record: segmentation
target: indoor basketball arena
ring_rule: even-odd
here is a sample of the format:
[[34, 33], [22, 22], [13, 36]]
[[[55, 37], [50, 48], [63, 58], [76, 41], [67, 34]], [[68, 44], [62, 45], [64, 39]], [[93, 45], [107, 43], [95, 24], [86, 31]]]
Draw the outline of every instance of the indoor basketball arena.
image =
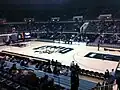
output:
[[120, 8], [119, 1], [115, 0], [113, 2], [111, 1], [92, 0], [45, 0], [36, 0], [32, 1], [22, 0], [10, 0], [6, 2], [6, 0], [0, 0], [0, 90], [120, 90], [120, 18]]

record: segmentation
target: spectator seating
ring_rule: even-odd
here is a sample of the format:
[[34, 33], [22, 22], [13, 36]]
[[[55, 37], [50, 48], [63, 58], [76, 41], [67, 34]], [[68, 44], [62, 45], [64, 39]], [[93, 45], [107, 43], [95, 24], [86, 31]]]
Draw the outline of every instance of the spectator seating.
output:
[[[86, 75], [86, 76], [95, 77], [95, 78], [100, 78], [100, 79], [103, 79], [104, 74], [101, 73], [95, 72], [94, 71], [89, 71], [90, 70], [80, 69], [79, 72], [81, 75]], [[1, 53], [12, 56], [15, 55], [15, 56], [20, 55], [16, 53], [16, 54], [13, 54], [12, 52], [9, 52], [9, 53], [7, 51], [2, 51]], [[38, 61], [36, 61], [36, 63], [39, 62], [43, 61], [44, 62], [47, 62], [43, 60], [38, 60]], [[28, 57], [27, 56], [23, 58], [28, 58], [29, 56]], [[21, 57], [25, 55], [21, 55]], [[35, 60], [37, 60], [35, 59]], [[47, 61], [48, 62], [48, 61]]]
[[[50, 77], [48, 78], [53, 78], [55, 83], [56, 84], [66, 88], [66, 89], [70, 89], [71, 84], [70, 83], [71, 79], [70, 81], [70, 74], [69, 74], [65, 76], [65, 74], [63, 73], [53, 74], [54, 72], [53, 73], [49, 73], [46, 68], [47, 67], [44, 67], [48, 65], [49, 67], [49, 63], [44, 62], [42, 66], [42, 69], [38, 69], [36, 66], [37, 64], [35, 63], [39, 63], [42, 61], [38, 62], [34, 62], [33, 60], [32, 64], [23, 66], [20, 65], [21, 59], [17, 60], [13, 60], [15, 59], [15, 55], [14, 58], [10, 59], [9, 57], [10, 60], [6, 60], [5, 63], [9, 63], [9, 66], [11, 62], [12, 66], [15, 62], [17, 69], [26, 70], [32, 70], [32, 72], [34, 72], [36, 76], [40, 78], [41, 77], [45, 77], [43, 76], [47, 75]], [[79, 73], [82, 75], [84, 75], [100, 79], [104, 79], [104, 74], [102, 73], [95, 72], [83, 69], [79, 69]], [[84, 90], [88, 90], [95, 86], [95, 83], [84, 80], [80, 80], [79, 83], [80, 81], [79, 89]], [[57, 63], [53, 61], [52, 62], [53, 67], [57, 65], [58, 67], [60, 66], [60, 67], [64, 68], [63, 70], [66, 68], [70, 68], [67, 66], [68, 67], [64, 66], [60, 65], [60, 63], [58, 66]], [[11, 75], [9, 74], [4, 74], [3, 72], [1, 73], [0, 74], [2, 74], [2, 76], [11, 78]], [[8, 68], [5, 68], [5, 70], [9, 70], [10, 67], [6, 67]], [[59, 70], [63, 72], [62, 69]], [[5, 56], [5, 51], [4, 54]], [[10, 52], [9, 55], [10, 57]], [[9, 80], [8, 83], [9, 85]], [[3, 55], [2, 53], [1, 55]], [[26, 60], [25, 61], [26, 63]]]
[[[50, 74], [51, 73], [44, 72], [40, 70], [36, 70], [36, 68], [35, 68], [35, 64], [32, 65], [29, 65], [29, 66], [21, 66], [19, 62], [18, 63], [16, 63], [16, 67], [17, 67], [17, 69], [27, 69], [27, 70], [31, 70], [34, 71], [34, 72], [37, 75], [37, 77], [43, 77], [44, 75], [48, 75], [50, 78], [53, 78], [56, 84], [60, 85], [66, 88], [70, 89], [70, 77], [69, 76], [65, 76], [65, 75], [59, 75], [59, 76], [54, 74]], [[91, 82], [93, 82], [85, 81], [85, 80], [80, 80], [80, 88], [86, 88], [89, 89], [92, 88], [96, 84]], [[86, 87], [84, 87], [84, 85], [82, 85], [81, 83], [85, 82], [87, 86]], [[12, 61], [11, 63], [15, 63], [15, 62]], [[6, 61], [6, 62], [9, 62], [9, 61]], [[83, 89], [83, 90], [86, 90], [86, 89]], [[91, 84], [93, 84], [91, 85]], [[91, 83], [91, 84], [90, 84]], [[90, 86], [89, 86], [90, 85]]]

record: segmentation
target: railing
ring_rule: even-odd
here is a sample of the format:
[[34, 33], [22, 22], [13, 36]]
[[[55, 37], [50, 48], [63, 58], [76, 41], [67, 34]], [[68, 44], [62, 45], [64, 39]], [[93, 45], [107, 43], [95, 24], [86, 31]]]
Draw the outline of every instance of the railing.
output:
[[118, 90], [117, 84], [108, 84], [110, 85], [105, 85], [96, 87], [91, 90]]
[[57, 84], [68, 89], [70, 89], [71, 85], [70, 82], [70, 78], [62, 75], [58, 76], [54, 74], [50, 74], [42, 71], [37, 70], [33, 72], [39, 77], [42, 77], [46, 75], [50, 76], [49, 77], [49, 78], [53, 78], [55, 83], [56, 84]]
[[[44, 72], [36, 69], [38, 68], [35, 68], [35, 65], [31, 65], [28, 67], [22, 66], [21, 67], [19, 63], [16, 63], [16, 67], [19, 69], [27, 70], [31, 70], [35, 73], [37, 77], [42, 77], [46, 75], [47, 75], [51, 78], [53, 78], [55, 83], [58, 85], [59, 85], [68, 89], [70, 89], [71, 85], [71, 79], [70, 81], [71, 77], [70, 79], [70, 74], [67, 76], [61, 75], [57, 75], [50, 73]], [[89, 90], [97, 84], [84, 80], [80, 80], [79, 90]], [[13, 64], [13, 62], [9, 62], [9, 63]], [[5, 61], [7, 62], [9, 61]]]
[[[36, 70], [34, 66], [27, 67], [23, 66], [20, 66], [19, 63], [16, 63], [16, 66], [18, 69], [29, 70], [33, 71], [36, 75], [36, 76], [40, 78], [41, 77], [45, 77], [43, 76], [47, 75], [50, 77], [48, 78], [53, 78], [55, 83], [56, 84], [65, 88], [69, 90], [70, 90], [71, 86], [71, 80], [70, 76], [58, 75], [57, 75], [50, 73], [44, 72], [40, 70]], [[88, 81], [82, 80], [78, 81], [80, 82], [79, 87], [79, 89], [77, 90], [89, 90], [97, 84]], [[14, 63], [10, 62], [8, 62], [12, 64]]]
[[[56, 84], [61, 86], [64, 87], [69, 90], [71, 86], [70, 82], [70, 80], [71, 82], [70, 77], [62, 75], [57, 75], [50, 73], [44, 72], [40, 70], [35, 70], [35, 68], [33, 66], [29, 67], [21, 66], [17, 63], [16, 62], [16, 66], [18, 69], [25, 70], [29, 70], [35, 73], [37, 77], [39, 77], [40, 78], [46, 76], [44, 75], [48, 75], [50, 77], [48, 78], [53, 78], [55, 83]], [[10, 62], [8, 63], [11, 65], [14, 63]], [[6, 62], [8, 62], [7, 60]]]
[[83, 33], [84, 33], [89, 24], [89, 22], [85, 22], [80, 28], [80, 32]]
[[[102, 44], [99, 46], [103, 47], [114, 48], [120, 48], [120, 45], [116, 44]], [[97, 46], [99, 44], [93, 43], [89, 43], [88, 46]]]

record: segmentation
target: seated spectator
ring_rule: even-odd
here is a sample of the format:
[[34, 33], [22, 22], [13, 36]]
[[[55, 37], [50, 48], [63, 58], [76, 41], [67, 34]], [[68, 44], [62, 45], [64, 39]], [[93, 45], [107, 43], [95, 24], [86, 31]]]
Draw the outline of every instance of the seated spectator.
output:
[[15, 72], [16, 69], [17, 71], [16, 64], [12, 64], [14, 65], [10, 68], [9, 72], [13, 72], [11, 71]]
[[21, 60], [20, 65], [22, 66], [26, 66], [27, 68], [29, 61], [27, 60]]
[[19, 60], [17, 60], [17, 59], [13, 57], [12, 60], [12, 62], [19, 62]]
[[1, 70], [4, 69], [4, 65], [5, 61], [3, 60], [1, 61], [0, 62], [0, 68]]
[[57, 67], [57, 75], [61, 74], [60, 73], [60, 67]]
[[28, 67], [34, 64], [31, 63], [34, 61], [30, 60], [27, 60], [27, 65]]
[[47, 72], [47, 65], [44, 65], [42, 69], [44, 72]]
[[62, 74], [66, 76], [68, 76], [69, 72], [70, 72], [69, 68], [65, 67], [59, 72]]
[[38, 67], [39, 70], [43, 70], [42, 69], [44, 65], [43, 62], [41, 62]]
[[23, 66], [24, 66], [24, 60], [21, 60], [20, 65]]
[[8, 62], [5, 62], [3, 66], [5, 67], [3, 68], [7, 70], [10, 69], [13, 65], [13, 63], [6, 61]]
[[28, 75], [26, 76], [27, 82], [27, 84], [34, 86], [32, 87], [37, 87], [38, 85], [38, 78], [35, 76], [37, 75], [32, 72], [28, 72]]
[[48, 82], [48, 90], [56, 90], [55, 86], [54, 85], [54, 79], [51, 78]]
[[47, 90], [48, 89], [47, 85], [48, 87], [48, 75], [46, 75], [40, 79], [40, 90]]
[[38, 68], [39, 67], [39, 63], [38, 62], [35, 66], [35, 68]]
[[63, 74], [66, 76], [68, 76], [69, 70], [70, 69], [66, 69], [65, 73]]
[[40, 81], [41, 83], [49, 81], [48, 80], [48, 75], [46, 75], [40, 79]]
[[53, 73], [56, 74], [57, 74], [57, 66], [55, 66], [53, 70]]
[[24, 66], [26, 66], [27, 68], [29, 61], [27, 60], [24, 61]]
[[17, 68], [16, 69], [16, 64], [13, 64], [13, 67], [12, 65], [11, 70], [16, 70]]
[[51, 62], [49, 60], [46, 64], [49, 66]]
[[50, 73], [52, 73], [52, 71], [50, 67], [50, 64], [47, 68], [47, 72]]
[[10, 57], [9, 56], [5, 56], [5, 60], [9, 60]]
[[12, 57], [14, 56], [10, 57], [8, 61], [11, 62], [12, 62], [12, 61], [14, 57]]
[[14, 81], [20, 81], [22, 76], [23, 75], [22, 70], [17, 70], [13, 78]]
[[53, 73], [53, 67], [55, 66], [50, 65], [51, 70]]

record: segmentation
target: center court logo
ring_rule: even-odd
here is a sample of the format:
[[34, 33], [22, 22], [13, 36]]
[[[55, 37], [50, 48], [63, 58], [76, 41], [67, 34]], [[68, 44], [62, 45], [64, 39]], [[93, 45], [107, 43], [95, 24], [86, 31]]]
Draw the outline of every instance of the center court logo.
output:
[[42, 47], [33, 48], [35, 54], [36, 53], [40, 53], [38, 54], [46, 53], [50, 54], [55, 53], [59, 53], [64, 54], [73, 50], [73, 48], [69, 48], [58, 46], [40, 46]]

